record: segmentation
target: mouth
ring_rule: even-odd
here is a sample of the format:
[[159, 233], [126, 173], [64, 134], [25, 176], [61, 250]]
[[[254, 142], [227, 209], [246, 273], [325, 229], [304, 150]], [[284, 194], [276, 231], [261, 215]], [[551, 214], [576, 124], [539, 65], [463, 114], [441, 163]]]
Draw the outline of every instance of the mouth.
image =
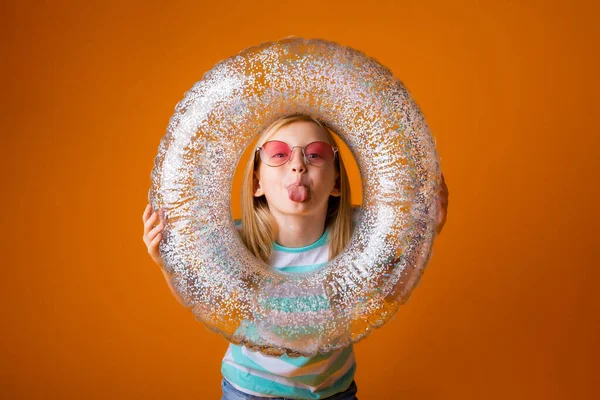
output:
[[296, 202], [304, 202], [310, 199], [310, 190], [307, 186], [303, 185], [299, 182], [292, 184], [287, 186], [288, 194], [290, 200]]

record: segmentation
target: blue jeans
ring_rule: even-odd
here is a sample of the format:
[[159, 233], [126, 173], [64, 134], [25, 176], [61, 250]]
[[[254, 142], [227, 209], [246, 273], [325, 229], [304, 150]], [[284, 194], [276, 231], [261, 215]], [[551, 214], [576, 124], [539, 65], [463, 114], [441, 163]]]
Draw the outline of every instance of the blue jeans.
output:
[[[291, 400], [284, 398], [279, 397], [277, 398], [267, 398], [253, 395], [242, 392], [237, 389], [230, 384], [227, 380], [223, 378], [222, 383], [222, 389], [223, 395], [221, 400], [259, 400], [263, 399], [276, 400]], [[354, 380], [349, 387], [343, 392], [337, 393], [332, 396], [325, 398], [328, 400], [357, 400], [359, 399], [355, 396], [357, 392], [357, 387]]]

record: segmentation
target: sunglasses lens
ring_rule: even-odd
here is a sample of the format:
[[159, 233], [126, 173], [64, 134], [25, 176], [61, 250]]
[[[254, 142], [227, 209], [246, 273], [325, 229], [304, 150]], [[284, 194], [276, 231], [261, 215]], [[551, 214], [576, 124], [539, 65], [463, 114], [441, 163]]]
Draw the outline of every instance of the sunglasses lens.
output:
[[[261, 161], [270, 166], [280, 166], [286, 163], [289, 159], [291, 155], [291, 150], [287, 143], [280, 141], [268, 141], [262, 145], [260, 155]], [[331, 145], [325, 142], [316, 141], [309, 144], [304, 150], [306, 161], [312, 165], [320, 167], [333, 164], [335, 153]]]
[[273, 166], [277, 166], [282, 165], [288, 161], [290, 155], [290, 151], [289, 147], [286, 143], [278, 141], [270, 141], [263, 144], [261, 152], [261, 160], [268, 165]]
[[332, 164], [334, 159], [334, 152], [331, 145], [327, 143], [323, 142], [313, 142], [308, 145], [305, 149], [305, 155], [308, 162], [313, 165], [318, 166], [323, 166]]

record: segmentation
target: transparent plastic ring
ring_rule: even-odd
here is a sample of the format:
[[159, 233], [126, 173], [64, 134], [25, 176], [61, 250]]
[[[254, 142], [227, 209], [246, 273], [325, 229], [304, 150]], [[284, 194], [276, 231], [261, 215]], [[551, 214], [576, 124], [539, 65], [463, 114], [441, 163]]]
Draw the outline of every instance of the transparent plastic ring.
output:
[[[164, 208], [167, 221], [159, 248], [165, 268], [172, 274], [172, 284], [199, 321], [231, 342], [272, 355], [310, 356], [342, 348], [363, 338], [390, 319], [410, 296], [430, 258], [434, 239], [441, 173], [435, 143], [422, 114], [405, 87], [386, 67], [359, 51], [328, 41], [290, 38], [248, 48], [214, 66], [189, 90], [178, 104], [162, 139], [152, 172], [149, 201], [154, 209]], [[237, 162], [256, 136], [282, 114], [311, 114], [341, 137], [353, 153], [360, 170], [363, 188], [363, 202], [357, 227], [344, 252], [316, 271], [300, 275], [279, 273], [252, 255], [242, 242], [234, 226], [230, 210], [232, 182]]]

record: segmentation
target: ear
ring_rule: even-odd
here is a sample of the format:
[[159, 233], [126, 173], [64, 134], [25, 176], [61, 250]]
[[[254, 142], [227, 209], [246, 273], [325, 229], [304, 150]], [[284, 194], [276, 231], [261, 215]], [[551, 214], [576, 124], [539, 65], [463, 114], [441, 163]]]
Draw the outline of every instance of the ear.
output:
[[264, 195], [264, 192], [260, 184], [260, 180], [257, 173], [255, 172], [254, 171], [253, 180], [253, 188], [254, 194], [253, 192], [254, 197], [260, 197]]

